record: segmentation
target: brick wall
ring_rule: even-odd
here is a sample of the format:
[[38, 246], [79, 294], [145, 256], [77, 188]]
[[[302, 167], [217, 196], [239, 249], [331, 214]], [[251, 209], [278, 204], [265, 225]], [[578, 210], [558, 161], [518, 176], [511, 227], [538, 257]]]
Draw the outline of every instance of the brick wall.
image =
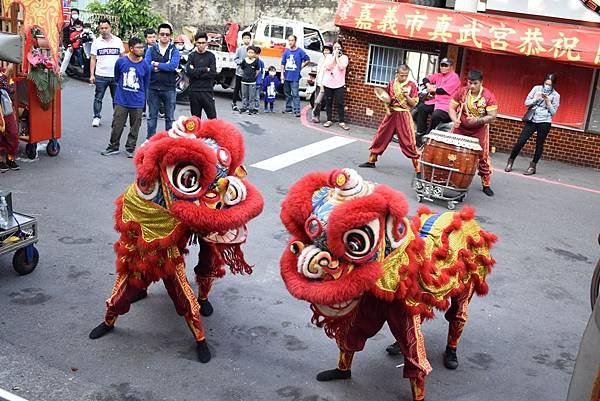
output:
[[[373, 90], [375, 86], [365, 84], [365, 77], [367, 69], [368, 45], [373, 44], [439, 53], [443, 56], [447, 48], [437, 43], [407, 41], [364, 33], [341, 28], [340, 37], [343, 41], [345, 52], [349, 57], [350, 61], [346, 81], [346, 120], [352, 124], [374, 128], [378, 126], [384, 115], [384, 110], [382, 104], [375, 96]], [[561, 128], [552, 128], [545, 144], [543, 159], [558, 160], [584, 166], [600, 168], [600, 135]], [[509, 151], [517, 139], [523, 126], [522, 122], [504, 118], [500, 118], [491, 126], [490, 135], [490, 146], [495, 146], [498, 151]], [[535, 148], [535, 142], [531, 139], [521, 152], [523, 156], [532, 154]], [[373, 113], [372, 117], [366, 114], [369, 108]]]
[[[552, 128], [544, 144], [544, 148], [543, 159], [550, 160], [558, 160], [578, 165], [590, 167], [600, 168], [600, 135], [561, 128]], [[517, 139], [523, 126], [522, 122], [504, 118], [500, 118], [491, 126], [490, 133], [490, 145], [496, 147], [496, 149], [509, 152]], [[531, 138], [523, 149], [522, 154], [532, 155], [535, 149], [535, 138]]]

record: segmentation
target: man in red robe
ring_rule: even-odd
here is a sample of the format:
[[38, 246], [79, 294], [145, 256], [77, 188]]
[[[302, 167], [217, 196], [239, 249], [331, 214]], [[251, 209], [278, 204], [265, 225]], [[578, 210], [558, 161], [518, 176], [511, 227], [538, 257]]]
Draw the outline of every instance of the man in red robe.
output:
[[491, 188], [491, 163], [489, 155], [489, 124], [496, 120], [498, 105], [494, 94], [489, 89], [482, 87], [483, 75], [480, 71], [472, 70], [468, 74], [468, 85], [461, 88], [455, 93], [451, 101], [449, 111], [450, 117], [454, 124], [453, 133], [477, 138], [482, 148], [482, 150], [479, 156], [478, 173], [481, 176], [483, 191], [486, 195], [491, 197], [495, 194]]
[[420, 166], [418, 162], [419, 154], [417, 150], [414, 125], [410, 111], [418, 103], [418, 88], [414, 82], [407, 79], [411, 69], [404, 64], [398, 67], [396, 77], [388, 83], [386, 90], [391, 100], [390, 103], [385, 105], [386, 109], [386, 114], [377, 131], [372, 141], [370, 148], [370, 155], [368, 161], [359, 165], [359, 167], [368, 168], [374, 168], [379, 155], [380, 155], [386, 150], [394, 135], [397, 135], [399, 145], [403, 154], [412, 160], [416, 174], [420, 175]]

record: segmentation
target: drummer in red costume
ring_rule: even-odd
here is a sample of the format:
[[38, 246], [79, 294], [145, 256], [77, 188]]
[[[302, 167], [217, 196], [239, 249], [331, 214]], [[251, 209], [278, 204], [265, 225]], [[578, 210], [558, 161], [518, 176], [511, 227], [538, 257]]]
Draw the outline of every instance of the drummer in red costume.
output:
[[482, 87], [483, 75], [480, 71], [472, 70], [468, 72], [468, 85], [459, 89], [454, 95], [451, 101], [449, 111], [450, 117], [454, 124], [453, 133], [477, 138], [482, 148], [479, 158], [478, 170], [482, 180], [483, 192], [488, 196], [493, 196], [494, 192], [491, 188], [491, 164], [489, 156], [489, 124], [496, 120], [498, 104], [494, 95], [489, 89]]
[[418, 89], [415, 83], [408, 80], [410, 69], [407, 65], [403, 64], [398, 67], [396, 77], [388, 83], [386, 90], [391, 100], [389, 105], [386, 104], [386, 114], [377, 131], [371, 143], [369, 160], [358, 167], [367, 167], [374, 168], [379, 155], [385, 151], [396, 133], [400, 147], [404, 155], [412, 160], [415, 171], [419, 176], [420, 172], [420, 166], [418, 162], [419, 156], [416, 145], [415, 132], [413, 121], [410, 111], [418, 103]]

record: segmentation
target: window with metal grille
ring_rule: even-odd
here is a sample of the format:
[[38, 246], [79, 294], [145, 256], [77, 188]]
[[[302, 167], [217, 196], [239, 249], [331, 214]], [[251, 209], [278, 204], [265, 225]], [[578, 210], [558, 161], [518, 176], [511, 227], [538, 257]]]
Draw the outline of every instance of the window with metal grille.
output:
[[385, 86], [396, 74], [396, 70], [399, 65], [405, 63], [411, 68], [411, 73], [409, 79], [420, 83], [425, 76], [436, 72], [439, 58], [437, 54], [427, 53], [397, 48], [375, 45], [369, 45], [368, 61], [366, 79], [366, 83]]

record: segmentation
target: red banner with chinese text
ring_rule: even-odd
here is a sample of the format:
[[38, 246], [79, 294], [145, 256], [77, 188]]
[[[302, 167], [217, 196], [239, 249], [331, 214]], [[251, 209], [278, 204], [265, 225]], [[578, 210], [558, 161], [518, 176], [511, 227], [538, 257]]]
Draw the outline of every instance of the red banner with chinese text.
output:
[[597, 67], [600, 63], [600, 29], [554, 23], [529, 19], [521, 19], [477, 13], [460, 12], [455, 10], [420, 6], [404, 3], [379, 1], [340, 0], [334, 22], [338, 26], [376, 34], [404, 39], [425, 40], [456, 45], [487, 52], [496, 52], [539, 57], [582, 65]]

